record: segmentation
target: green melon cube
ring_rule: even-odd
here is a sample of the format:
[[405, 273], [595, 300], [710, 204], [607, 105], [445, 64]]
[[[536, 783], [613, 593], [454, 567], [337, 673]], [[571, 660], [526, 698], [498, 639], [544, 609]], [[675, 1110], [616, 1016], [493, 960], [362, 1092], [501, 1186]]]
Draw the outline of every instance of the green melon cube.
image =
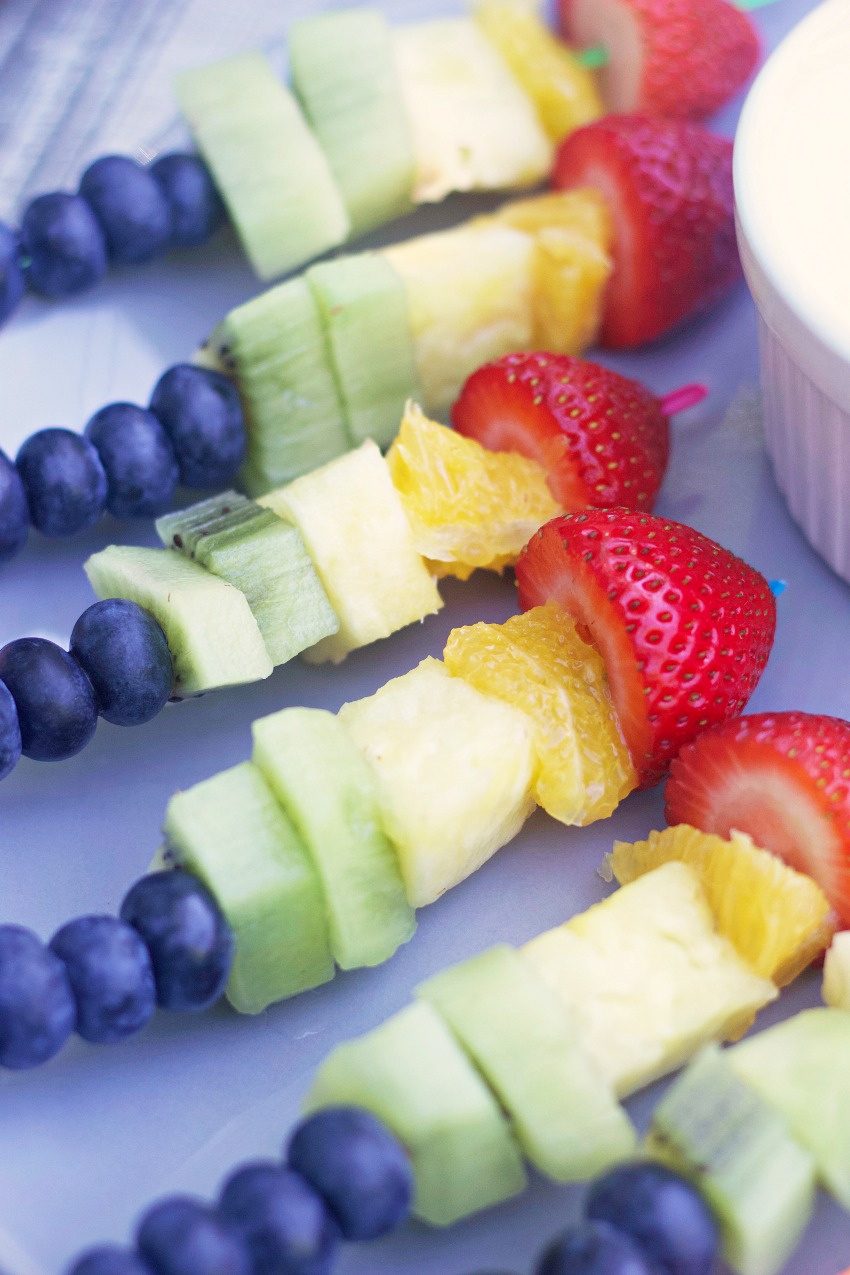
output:
[[306, 849], [256, 766], [245, 762], [175, 795], [169, 803], [164, 827], [172, 859], [202, 879], [219, 902], [236, 938], [236, 954], [227, 989], [227, 997], [239, 1012], [255, 1014], [275, 1002], [327, 982], [334, 974], [320, 881]]

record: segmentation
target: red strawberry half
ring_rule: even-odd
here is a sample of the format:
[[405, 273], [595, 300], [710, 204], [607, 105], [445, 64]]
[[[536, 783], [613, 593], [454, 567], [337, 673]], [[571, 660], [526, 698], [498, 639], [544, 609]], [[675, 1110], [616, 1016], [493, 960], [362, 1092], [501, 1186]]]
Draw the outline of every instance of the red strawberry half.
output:
[[682, 747], [710, 726], [741, 714], [759, 680], [774, 642], [776, 608], [769, 584], [762, 576], [724, 548], [689, 527], [654, 516], [612, 509], [558, 517], [546, 524], [525, 547], [516, 568], [522, 610], [554, 601], [584, 626], [603, 656], [620, 725], [644, 788], [658, 782]]
[[486, 365], [469, 377], [452, 412], [453, 428], [493, 451], [516, 451], [544, 465], [552, 493], [567, 513], [593, 507], [625, 506], [637, 510], [651, 510], [666, 470], [669, 450], [669, 424], [659, 400], [645, 387], [593, 363], [562, 355], [534, 353], [510, 355]]
[[613, 226], [612, 250], [614, 267], [606, 296], [601, 343], [611, 348], [630, 348], [654, 340], [715, 304], [741, 276], [735, 233], [732, 170], [732, 141], [712, 134], [698, 125], [649, 117], [612, 115], [576, 131], [559, 148], [552, 181], [556, 188], [596, 187], [607, 198]]
[[775, 853], [794, 868], [815, 878], [845, 925], [850, 927], [850, 723], [842, 719], [796, 712], [746, 716], [709, 731], [687, 746], [673, 764], [666, 790], [667, 819], [671, 824], [686, 822], [704, 831], [726, 836], [734, 829], [748, 833], [758, 845]]
[[761, 45], [754, 25], [744, 13], [724, 0], [559, 0], [563, 29], [568, 42], [583, 47], [605, 47], [608, 60], [601, 73], [602, 93], [609, 110], [620, 112], [640, 111], [675, 118], [701, 120], [716, 111], [742, 87], [758, 63]]

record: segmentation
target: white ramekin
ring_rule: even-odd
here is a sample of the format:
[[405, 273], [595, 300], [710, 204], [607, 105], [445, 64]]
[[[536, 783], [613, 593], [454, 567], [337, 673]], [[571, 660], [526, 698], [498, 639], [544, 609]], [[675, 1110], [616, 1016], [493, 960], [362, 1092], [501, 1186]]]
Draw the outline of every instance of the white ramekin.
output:
[[825, 0], [787, 38], [764, 66], [745, 104], [735, 145], [735, 189], [739, 244], [746, 276], [758, 310], [766, 438], [778, 482], [794, 517], [816, 549], [842, 577], [850, 581], [850, 0]]

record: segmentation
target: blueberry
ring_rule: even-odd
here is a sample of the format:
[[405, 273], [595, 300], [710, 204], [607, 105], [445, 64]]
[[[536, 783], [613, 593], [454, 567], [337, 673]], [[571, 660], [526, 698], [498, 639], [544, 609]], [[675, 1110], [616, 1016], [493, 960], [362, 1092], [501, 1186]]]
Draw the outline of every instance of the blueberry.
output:
[[13, 1069], [25, 1069], [40, 1065], [50, 1059], [61, 1049], [74, 1028], [76, 1009], [72, 990], [64, 964], [29, 930], [13, 925], [0, 926], [0, 1065]]
[[13, 770], [21, 756], [22, 744], [20, 726], [17, 711], [13, 697], [4, 683], [0, 681], [0, 781]]
[[182, 1012], [202, 1010], [219, 998], [227, 982], [235, 947], [233, 934], [213, 896], [199, 880], [189, 873], [179, 869], [149, 875], [140, 879], [129, 891], [120, 908], [120, 918], [140, 933], [150, 952], [156, 983], [158, 1004], [167, 1010]]
[[603, 1222], [591, 1221], [570, 1229], [549, 1247], [535, 1268], [534, 1275], [659, 1275], [629, 1237]]
[[62, 927], [50, 942], [50, 948], [65, 964], [77, 1006], [76, 1032], [84, 1039], [95, 1044], [113, 1043], [138, 1032], [148, 1023], [155, 1010], [156, 994], [152, 965], [147, 949], [137, 931], [111, 916], [85, 916], [73, 920]]
[[58, 761], [71, 757], [83, 749], [94, 734], [97, 721], [97, 707], [93, 689], [86, 675], [71, 655], [46, 639], [31, 637], [17, 639], [0, 649], [0, 676], [14, 699], [19, 721], [23, 755], [41, 761]]
[[341, 1107], [323, 1110], [308, 1118], [294, 1132], [287, 1150], [288, 1163], [309, 1182], [325, 1200], [345, 1239], [355, 1241], [374, 1239], [399, 1227], [409, 1215], [413, 1194], [413, 1176], [409, 1158], [404, 1148], [380, 1121], [365, 1110]]
[[99, 410], [86, 425], [84, 435], [97, 450], [107, 476], [106, 508], [118, 518], [151, 517], [160, 514], [169, 508], [179, 479], [179, 472], [174, 449], [162, 425], [153, 413], [130, 403], [113, 403]]
[[48, 428], [37, 432], [24, 442], [16, 457], [16, 465], [25, 489], [31, 523], [44, 535], [50, 537], [71, 536], [92, 526], [102, 515], [107, 493], [107, 477], [96, 450], [86, 439], [66, 429]]
[[142, 1256], [157, 1275], [251, 1275], [251, 1261], [246, 1247], [240, 1238], [227, 1228], [213, 1211], [200, 1202], [188, 1197], [174, 1196], [155, 1204], [143, 1217], [137, 1230], [137, 1246]]
[[337, 1245], [338, 1231], [321, 1198], [299, 1174], [274, 1164], [258, 1163], [247, 1165], [236, 1171], [224, 1185], [219, 1203], [219, 1213], [229, 1226], [241, 1236], [251, 1254], [253, 1275], [326, 1275], [331, 1269]]
[[0, 450], [0, 564], [14, 557], [23, 547], [28, 535], [29, 515], [26, 493], [19, 473], [13, 462]]
[[17, 235], [3, 223], [0, 223], [0, 323], [4, 322], [14, 310], [22, 298], [25, 288], [24, 275], [20, 262], [20, 245]]
[[106, 599], [93, 604], [78, 619], [71, 634], [70, 651], [86, 673], [93, 687], [100, 715], [113, 724], [124, 726], [140, 725], [154, 718], [164, 706], [170, 696], [173, 682], [173, 663], [164, 632], [153, 616], [133, 602], [125, 599]]
[[233, 383], [217, 372], [187, 364], [178, 364], [166, 371], [155, 386], [149, 408], [159, 418], [170, 437], [177, 455], [182, 482], [188, 487], [221, 487], [229, 481], [244, 460], [246, 443], [245, 426], [239, 395]]
[[226, 218], [225, 208], [206, 165], [197, 154], [171, 153], [160, 156], [150, 167], [150, 171], [163, 189], [171, 210], [172, 220], [172, 244], [179, 247], [192, 247], [205, 243]]
[[627, 1164], [615, 1168], [596, 1181], [590, 1191], [585, 1211], [589, 1218], [607, 1222], [631, 1236], [662, 1275], [710, 1275], [718, 1259], [720, 1244], [719, 1229], [711, 1211], [696, 1188], [676, 1173], [659, 1164], [647, 1162]]
[[164, 191], [149, 171], [128, 157], [112, 155], [99, 158], [84, 171], [78, 192], [90, 205], [103, 231], [110, 260], [119, 264], [143, 263], [168, 250], [171, 233], [171, 212]]
[[56, 192], [38, 197], [29, 204], [23, 216], [21, 230], [21, 249], [30, 260], [26, 270], [27, 281], [35, 291], [49, 298], [62, 298], [78, 294], [91, 288], [104, 277], [107, 267], [106, 244], [102, 231], [89, 205], [80, 196]]
[[66, 1275], [151, 1275], [151, 1269], [135, 1251], [110, 1245], [103, 1245], [89, 1250], [80, 1255]]

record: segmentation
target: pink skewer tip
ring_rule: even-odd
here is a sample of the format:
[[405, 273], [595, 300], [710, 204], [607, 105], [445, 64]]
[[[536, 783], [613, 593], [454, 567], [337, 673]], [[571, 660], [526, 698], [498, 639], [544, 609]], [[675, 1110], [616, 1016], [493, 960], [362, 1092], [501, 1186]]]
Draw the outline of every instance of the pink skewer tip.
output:
[[693, 383], [677, 389], [668, 394], [661, 399], [661, 406], [663, 413], [667, 416], [672, 416], [690, 409], [694, 407], [706, 399], [709, 394], [708, 386], [698, 383]]

